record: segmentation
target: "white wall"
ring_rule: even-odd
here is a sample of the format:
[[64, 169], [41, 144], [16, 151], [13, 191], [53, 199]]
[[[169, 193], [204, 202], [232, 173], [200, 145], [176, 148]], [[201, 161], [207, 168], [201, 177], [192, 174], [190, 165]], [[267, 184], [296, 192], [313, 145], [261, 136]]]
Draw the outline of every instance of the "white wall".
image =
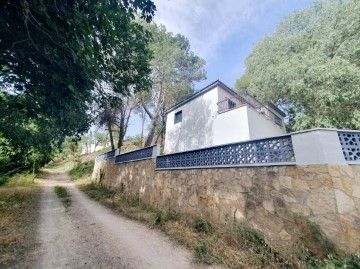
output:
[[254, 109], [250, 107], [247, 107], [247, 111], [249, 128], [249, 139], [251, 140], [268, 137], [276, 136], [281, 135], [286, 133], [285, 127], [281, 127], [271, 120], [266, 118], [266, 117]]
[[240, 141], [249, 140], [250, 136], [248, 122], [247, 117], [248, 119], [247, 110], [248, 110], [246, 105], [239, 107], [230, 110], [223, 113], [218, 114], [214, 121], [213, 128], [214, 137], [213, 141], [213, 145], [218, 145], [232, 143]]
[[[217, 115], [217, 107], [218, 89], [216, 87], [171, 112], [167, 114], [166, 133], [164, 151], [166, 153], [170, 153], [206, 147], [213, 144], [213, 120]], [[182, 110], [182, 122], [174, 124], [175, 113]]]
[[[229, 110], [219, 114], [217, 103], [227, 98], [231, 98], [233, 96], [219, 87], [214, 88], [187, 103], [171, 112], [167, 116], [164, 153], [172, 153], [207, 147], [253, 139], [280, 135], [285, 132], [277, 125], [253, 109], [246, 105]], [[174, 124], [174, 119], [175, 115], [178, 111], [182, 111], [182, 122]]]

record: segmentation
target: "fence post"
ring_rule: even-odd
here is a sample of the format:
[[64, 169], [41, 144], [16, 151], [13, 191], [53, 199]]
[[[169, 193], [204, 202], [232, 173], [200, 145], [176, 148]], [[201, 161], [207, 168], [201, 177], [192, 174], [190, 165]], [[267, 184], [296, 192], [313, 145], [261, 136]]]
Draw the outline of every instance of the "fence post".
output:
[[152, 158], [154, 159], [158, 156], [160, 155], [160, 145], [154, 145], [153, 147]]
[[336, 129], [315, 129], [291, 134], [294, 152], [297, 165], [322, 164], [347, 165], [342, 149], [339, 139], [338, 134]]

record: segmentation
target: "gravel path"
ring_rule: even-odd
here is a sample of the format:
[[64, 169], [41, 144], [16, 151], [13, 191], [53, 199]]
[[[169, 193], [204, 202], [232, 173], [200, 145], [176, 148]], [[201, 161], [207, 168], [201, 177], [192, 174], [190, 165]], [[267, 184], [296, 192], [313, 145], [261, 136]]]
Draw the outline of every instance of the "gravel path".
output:
[[[154, 268], [158, 269], [163, 268], [167, 269], [176, 268], [205, 268], [192, 263], [192, 254], [184, 248], [175, 245], [159, 232], [151, 229], [144, 225], [115, 214], [110, 210], [91, 200], [77, 188], [68, 178], [66, 173], [55, 170], [47, 169], [45, 177], [42, 181], [44, 188], [42, 195], [39, 230], [39, 249], [34, 251], [38, 257], [34, 262], [34, 268], [137, 268], [141, 269]], [[72, 205], [66, 210], [54, 192], [54, 186], [59, 185], [66, 187], [71, 197]]]

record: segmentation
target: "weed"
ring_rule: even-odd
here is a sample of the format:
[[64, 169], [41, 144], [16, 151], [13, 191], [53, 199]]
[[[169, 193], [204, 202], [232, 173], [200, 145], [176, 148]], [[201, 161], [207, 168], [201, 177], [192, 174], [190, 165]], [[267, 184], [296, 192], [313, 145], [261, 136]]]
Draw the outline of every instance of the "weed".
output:
[[196, 232], [203, 233], [210, 233], [213, 229], [211, 224], [208, 220], [200, 218], [195, 218], [194, 223], [194, 229]]
[[88, 196], [95, 200], [99, 201], [112, 198], [115, 194], [115, 192], [104, 187], [99, 184], [92, 182], [92, 183], [81, 186], [81, 189], [85, 192], [86, 192]]
[[19, 264], [26, 254], [31, 243], [35, 241], [35, 237], [36, 233], [32, 232], [36, 230], [36, 220], [39, 212], [36, 208], [40, 197], [38, 189], [36, 185], [32, 183], [30, 185], [25, 179], [33, 180], [28, 174], [12, 176], [5, 186], [0, 186], [0, 268], [16, 268], [21, 267]]
[[210, 264], [210, 258], [208, 252], [208, 243], [206, 240], [202, 240], [200, 245], [196, 246], [194, 249], [195, 256], [196, 260], [203, 263]]
[[309, 218], [302, 215], [295, 215], [295, 220], [298, 226], [301, 230], [300, 237], [299, 239], [304, 246], [308, 250], [305, 256], [309, 260], [309, 255], [316, 256], [316, 258], [324, 259], [330, 253], [334, 253], [336, 252], [334, 244], [328, 240], [326, 236], [321, 229], [319, 225], [310, 220]]
[[356, 269], [360, 268], [360, 252], [349, 256], [341, 257], [335, 254], [330, 254], [322, 261], [312, 256], [307, 257], [307, 269], [323, 269], [327, 268], [332, 269], [339, 268]]
[[24, 202], [25, 200], [25, 196], [21, 193], [15, 193], [9, 196], [4, 199], [5, 204], [12, 205], [20, 204]]
[[[323, 261], [309, 254], [300, 255], [301, 249], [297, 254], [290, 253], [289, 249], [275, 249], [269, 246], [266, 242], [263, 234], [257, 230], [244, 223], [238, 223], [229, 228], [219, 227], [215, 225], [208, 220], [190, 215], [185, 214], [181, 214], [172, 209], [169, 202], [168, 209], [163, 211], [152, 207], [144, 203], [140, 198], [139, 194], [134, 195], [130, 195], [125, 192], [125, 188], [120, 185], [119, 189], [115, 190], [110, 190], [96, 183], [92, 183], [82, 187], [82, 190], [94, 199], [98, 200], [103, 204], [132, 219], [143, 221], [154, 227], [159, 228], [167, 234], [173, 239], [193, 250], [196, 260], [205, 264], [219, 263], [228, 268], [307, 268], [311, 269], [330, 268], [358, 268], [360, 256], [358, 255], [342, 258], [335, 256], [329, 256]], [[318, 234], [317, 227], [310, 224], [310, 229], [314, 234]]]
[[92, 160], [76, 164], [70, 171], [69, 173], [70, 177], [72, 180], [76, 180], [84, 176], [85, 175], [90, 175], [92, 172], [94, 165], [94, 161]]
[[160, 225], [162, 225], [165, 221], [166, 223], [166, 218], [163, 212], [159, 210], [156, 211], [155, 220], [155, 224]]
[[71, 205], [71, 201], [70, 196], [68, 193], [66, 188], [62, 186], [55, 186], [54, 188], [54, 192], [55, 192], [62, 202], [65, 208], [67, 208]]

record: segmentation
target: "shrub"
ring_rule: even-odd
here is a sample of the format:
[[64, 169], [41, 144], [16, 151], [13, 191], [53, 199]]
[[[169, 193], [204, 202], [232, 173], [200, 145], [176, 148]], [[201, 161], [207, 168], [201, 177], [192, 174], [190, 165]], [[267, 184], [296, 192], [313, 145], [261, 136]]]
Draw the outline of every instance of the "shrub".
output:
[[196, 218], [194, 222], [194, 229], [196, 232], [203, 233], [210, 233], [212, 230], [212, 226], [210, 222], [208, 220], [200, 218]]
[[85, 175], [89, 175], [92, 173], [94, 165], [94, 161], [92, 160], [89, 161], [77, 164], [71, 169], [69, 173], [72, 180], [76, 180], [80, 178]]

